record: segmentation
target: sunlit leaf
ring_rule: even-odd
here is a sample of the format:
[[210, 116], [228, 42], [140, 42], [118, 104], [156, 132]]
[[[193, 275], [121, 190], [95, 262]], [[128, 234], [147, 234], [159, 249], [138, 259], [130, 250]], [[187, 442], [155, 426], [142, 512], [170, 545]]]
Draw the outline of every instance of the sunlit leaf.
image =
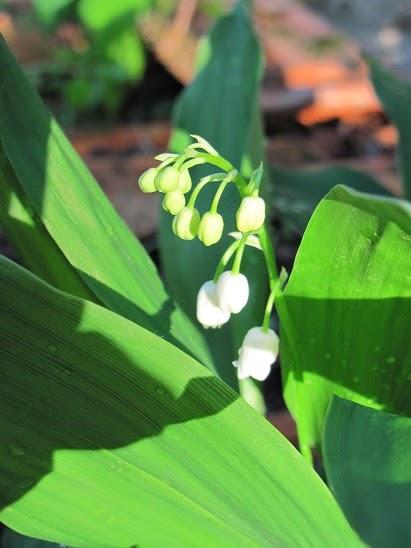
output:
[[[0, 40], [0, 143], [1, 152], [0, 179], [3, 202], [0, 208], [0, 220], [8, 235], [22, 253], [24, 261], [36, 272], [61, 289], [86, 297], [84, 285], [93, 298], [113, 310], [180, 345], [210, 367], [214, 367], [202, 336], [168, 296], [154, 265], [141, 245], [118, 215], [35, 92], [31, 87], [3, 40]], [[14, 205], [19, 209], [17, 218]], [[63, 256], [67, 262], [64, 266]]]
[[10, 527], [26, 535], [75, 546], [244, 546], [358, 546], [357, 540], [327, 488], [291, 445], [270, 425], [220, 380], [182, 351], [148, 331], [102, 307], [59, 292], [9, 261], [0, 259], [0, 376], [0, 519]]
[[332, 393], [373, 407], [404, 414], [411, 413], [411, 354], [409, 342], [409, 330], [411, 314], [411, 207], [407, 202], [388, 198], [379, 198], [337, 187], [321, 201], [307, 227], [286, 289], [284, 300], [278, 303], [283, 328], [281, 356], [286, 401], [297, 420], [301, 438], [306, 446], [319, 444], [325, 414]]

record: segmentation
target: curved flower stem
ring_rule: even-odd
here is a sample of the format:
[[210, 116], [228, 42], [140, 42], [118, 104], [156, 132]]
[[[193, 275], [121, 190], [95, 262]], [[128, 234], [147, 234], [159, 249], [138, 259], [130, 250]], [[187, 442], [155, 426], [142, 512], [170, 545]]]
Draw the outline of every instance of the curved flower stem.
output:
[[[294, 395], [297, 430], [300, 451], [302, 455], [312, 467], [313, 463], [313, 457], [309, 442], [309, 436], [306, 432], [303, 411], [301, 404], [301, 393], [303, 377], [303, 373], [300, 356], [297, 350], [297, 334], [282, 291], [281, 274], [279, 279], [273, 249], [267, 229], [264, 225], [259, 232], [260, 243], [263, 251], [269, 276], [271, 292], [267, 307], [271, 306], [275, 303], [281, 323], [281, 332], [287, 341], [287, 345], [290, 353], [290, 359], [295, 385], [295, 395]], [[265, 325], [270, 321], [265, 319]]]
[[191, 159], [192, 159], [192, 157], [188, 155], [183, 153], [184, 154], [181, 154], [175, 162], [174, 166], [178, 169], [180, 170], [186, 160]]
[[248, 236], [252, 233], [250, 232], [244, 232], [239, 243], [235, 258], [233, 264], [231, 271], [234, 274], [238, 274], [240, 271], [241, 263], [246, 243]]
[[193, 190], [188, 202], [187, 207], [194, 207], [197, 198], [200, 192], [208, 183], [213, 182], [217, 182], [223, 180], [226, 176], [224, 172], [219, 174], [214, 174], [207, 177], [202, 178]]
[[164, 169], [171, 164], [177, 163], [176, 158], [171, 156], [170, 157], [162, 161], [157, 167], [158, 170], [162, 170]]
[[270, 289], [273, 289], [275, 287], [278, 280], [278, 275], [276, 263], [273, 249], [266, 225], [262, 226], [258, 233], [267, 268], [269, 279]]
[[283, 267], [277, 280], [273, 285], [266, 305], [262, 327], [263, 331], [268, 331], [269, 327], [272, 309], [274, 304], [275, 298], [279, 291], [281, 291], [284, 284], [287, 278], [287, 272]]
[[203, 163], [208, 163], [217, 167], [218, 167], [228, 173], [232, 171], [236, 171], [235, 182], [239, 189], [241, 195], [243, 195], [247, 186], [247, 183], [243, 176], [238, 172], [237, 172], [235, 168], [229, 161], [224, 158], [207, 153], [197, 152], [193, 154], [193, 159], [203, 160], [202, 164]]
[[218, 205], [226, 186], [234, 180], [237, 174], [237, 171], [233, 172], [230, 172], [223, 180], [220, 184], [212, 202], [210, 209], [211, 214], [212, 213], [216, 213], [217, 211]]
[[222, 256], [219, 262], [214, 275], [213, 281], [216, 282], [225, 269], [232, 256], [236, 251], [240, 244], [240, 240], [237, 240], [230, 244], [230, 245], [226, 250]]

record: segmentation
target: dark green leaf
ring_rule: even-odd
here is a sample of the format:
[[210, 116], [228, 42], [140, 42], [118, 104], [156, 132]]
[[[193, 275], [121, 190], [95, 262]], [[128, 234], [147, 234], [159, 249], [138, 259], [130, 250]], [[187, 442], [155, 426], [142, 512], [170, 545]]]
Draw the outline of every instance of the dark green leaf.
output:
[[401, 548], [411, 545], [410, 511], [411, 505], [411, 419], [376, 410], [334, 397], [327, 414], [324, 435], [324, 459], [327, 476], [336, 497], [351, 523], [361, 535], [367, 544], [376, 548]]
[[368, 193], [388, 196], [391, 194], [375, 179], [366, 173], [340, 166], [331, 166], [320, 170], [306, 169], [288, 169], [270, 165], [270, 183], [266, 185], [267, 200], [273, 213], [280, 215], [283, 221], [297, 233], [303, 233], [315, 208], [323, 197], [337, 184], [343, 184], [355, 190]]
[[64, 548], [64, 545], [53, 543], [46, 541], [31, 538], [20, 534], [12, 530], [7, 528], [3, 533], [1, 538], [0, 545], [3, 548]]
[[399, 132], [398, 155], [399, 166], [403, 184], [404, 195], [411, 200], [411, 90], [411, 83], [399, 78], [393, 73], [386, 69], [375, 60], [369, 60], [369, 65], [371, 73], [371, 78], [377, 94], [383, 105], [385, 112], [395, 125]]

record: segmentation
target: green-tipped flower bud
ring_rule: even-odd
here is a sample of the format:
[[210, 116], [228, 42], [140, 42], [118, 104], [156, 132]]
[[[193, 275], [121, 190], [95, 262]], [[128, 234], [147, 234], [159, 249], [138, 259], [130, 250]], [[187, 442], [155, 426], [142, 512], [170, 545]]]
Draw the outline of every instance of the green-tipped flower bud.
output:
[[198, 230], [198, 238], [207, 246], [213, 245], [218, 242], [221, 238], [223, 230], [224, 225], [224, 221], [222, 216], [217, 213], [208, 212], [203, 215]]
[[188, 207], [184, 207], [178, 215], [174, 219], [172, 224], [172, 228], [175, 235], [184, 240], [190, 240], [194, 239], [197, 233], [200, 222], [200, 215], [198, 211], [194, 208]]
[[142, 192], [149, 193], [156, 192], [157, 189], [155, 185], [155, 181], [158, 171], [156, 168], [150, 168], [141, 174], [138, 180], [138, 184]]
[[180, 173], [178, 169], [172, 166], [169, 166], [158, 172], [158, 174], [155, 179], [155, 185], [157, 190], [161, 192], [170, 192], [177, 189], [179, 183]]
[[246, 232], [260, 229], [264, 222], [265, 218], [265, 203], [263, 199], [257, 196], [252, 196], [243, 198], [236, 215], [237, 229], [242, 232]]
[[178, 187], [184, 194], [188, 193], [191, 189], [192, 187], [192, 183], [190, 174], [188, 169], [184, 169], [184, 170], [180, 172], [180, 177]]
[[176, 215], [181, 212], [185, 205], [185, 199], [184, 195], [181, 190], [178, 189], [173, 191], [165, 193], [162, 203], [163, 208], [171, 214]]

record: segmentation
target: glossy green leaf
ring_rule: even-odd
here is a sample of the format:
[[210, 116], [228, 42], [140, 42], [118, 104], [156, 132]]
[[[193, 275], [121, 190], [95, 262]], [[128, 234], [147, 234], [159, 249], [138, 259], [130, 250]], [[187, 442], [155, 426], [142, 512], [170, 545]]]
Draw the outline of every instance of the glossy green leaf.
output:
[[324, 417], [332, 393], [378, 408], [403, 414], [411, 413], [411, 355], [409, 341], [409, 330], [411, 314], [411, 206], [407, 202], [388, 198], [380, 198], [352, 191], [344, 187], [337, 187], [321, 201], [309, 223], [296, 257], [295, 264], [285, 291], [285, 298], [278, 303], [283, 330], [281, 356], [286, 402], [297, 420], [301, 438], [305, 447], [320, 443]]
[[102, 307], [59, 292], [8, 260], [0, 259], [0, 373], [2, 380], [0, 387], [0, 519], [10, 527], [26, 535], [76, 546], [259, 546], [358, 546], [357, 540], [327, 488], [291, 445], [263, 418], [255, 412], [231, 389], [185, 353], [148, 331]]
[[402, 178], [404, 194], [409, 199], [411, 199], [411, 110], [410, 106], [411, 102], [411, 83], [398, 77], [392, 72], [386, 69], [375, 60], [369, 60], [372, 81], [377, 94], [382, 103], [385, 112], [397, 128], [399, 132], [398, 155], [398, 159], [399, 167]]
[[367, 544], [376, 548], [401, 548], [411, 545], [410, 511], [411, 505], [411, 419], [362, 406], [334, 396], [327, 414], [324, 435], [324, 460], [327, 477], [336, 497], [348, 518]]
[[[0, 166], [0, 181], [7, 185], [1, 192], [8, 201], [0, 207], [2, 226], [20, 250], [24, 247], [23, 256], [29, 266], [39, 261], [51, 264], [46, 268], [40, 265], [34, 271], [47, 274], [46, 280], [69, 292], [75, 286], [86, 286], [95, 299], [124, 316], [165, 337], [186, 349], [211, 368], [212, 362], [204, 340], [198, 331], [169, 298], [154, 265], [141, 245], [118, 215], [37, 95], [31, 87], [3, 40], [0, 40], [0, 147], [3, 151]], [[13, 214], [13, 201], [19, 201], [20, 219]], [[70, 266], [72, 270], [69, 284], [65, 275]], [[67, 267], [61, 266], [63, 255], [67, 261]], [[61, 256], [56, 258], [56, 247], [61, 250]], [[86, 296], [81, 288], [77, 295]], [[62, 275], [55, 274], [60, 268]], [[23, 236], [25, 243], [18, 241]], [[48, 277], [47, 270], [53, 274]]]
[[314, 210], [322, 198], [337, 184], [342, 184], [358, 191], [387, 196], [391, 195], [377, 180], [367, 173], [340, 166], [330, 166], [320, 170], [308, 169], [288, 169], [270, 165], [270, 183], [266, 185], [267, 200], [273, 214], [281, 217], [285, 224], [299, 234], [303, 233]]
[[[193, 82], [184, 92], [176, 107], [171, 147], [174, 151], [181, 152], [190, 141], [189, 134], [199, 134], [238, 168], [242, 167], [245, 175], [250, 175], [253, 168], [257, 167], [262, 158], [262, 137], [257, 103], [261, 69], [261, 58], [259, 46], [253, 30], [246, 2], [240, 1], [232, 13], [220, 19], [209, 35], [207, 41], [208, 59]], [[160, 241], [165, 272], [171, 293], [191, 318], [195, 318], [196, 295], [202, 283], [213, 277], [216, 266], [224, 250], [232, 242], [226, 236], [216, 245], [206, 249], [198, 240], [189, 242], [178, 240], [171, 231], [171, 217], [163, 212], [161, 216]], [[247, 329], [261, 322], [264, 308], [266, 276], [261, 253], [254, 250], [247, 250], [243, 268], [251, 283], [251, 297], [248, 306], [219, 330], [207, 330], [206, 335], [215, 358], [219, 374], [233, 387], [237, 387], [237, 381], [232, 363]], [[235, 211], [239, 204], [238, 192], [228, 186], [218, 209], [225, 219], [225, 234], [234, 229], [235, 222]], [[200, 196], [198, 204], [202, 213], [210, 207], [213, 191], [207, 189]], [[198, 181], [200, 170], [193, 181]]]

